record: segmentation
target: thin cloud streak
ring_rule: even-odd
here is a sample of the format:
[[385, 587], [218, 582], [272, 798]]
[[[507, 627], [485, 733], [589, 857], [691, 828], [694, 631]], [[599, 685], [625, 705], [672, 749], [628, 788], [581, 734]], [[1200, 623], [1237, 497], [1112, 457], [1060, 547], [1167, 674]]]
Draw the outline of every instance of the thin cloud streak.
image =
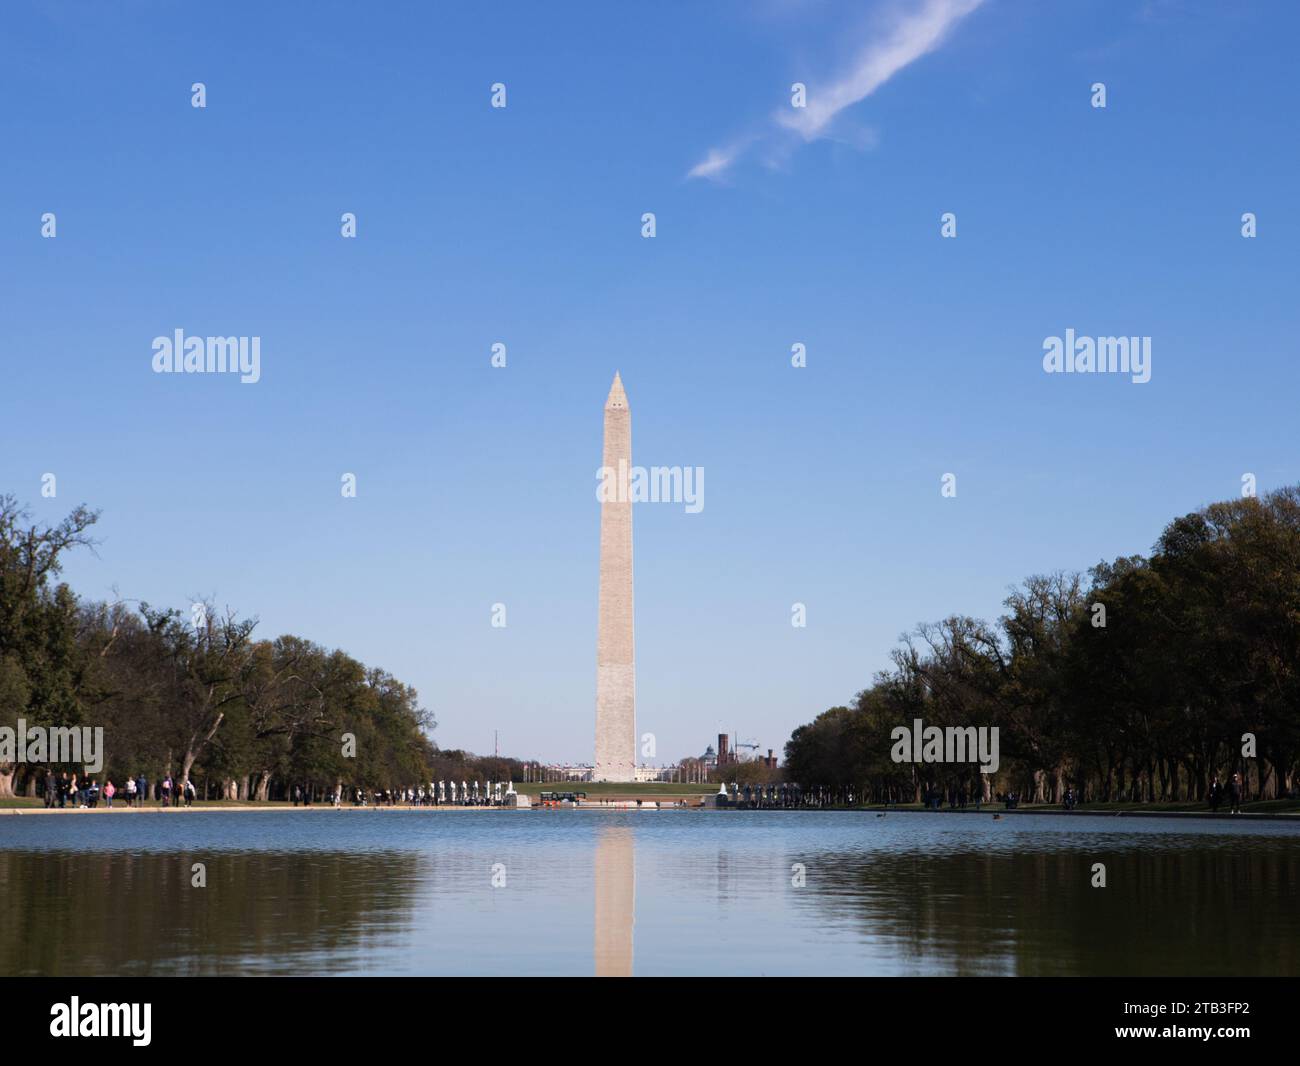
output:
[[693, 178], [699, 177], [710, 178], [718, 177], [728, 169], [738, 156], [740, 152], [740, 146], [734, 146], [730, 148], [712, 148], [706, 157], [688, 171], [687, 178]]
[[[822, 137], [841, 112], [871, 95], [901, 70], [941, 45], [954, 25], [981, 5], [985, 0], [923, 0], [917, 8], [899, 17], [882, 37], [868, 43], [851, 69], [824, 90], [810, 90], [806, 108], [778, 110], [772, 117], [775, 127], [798, 135], [805, 143]], [[741, 145], [723, 149], [715, 148], [688, 172], [687, 177], [702, 177], [718, 180], [743, 153]]]

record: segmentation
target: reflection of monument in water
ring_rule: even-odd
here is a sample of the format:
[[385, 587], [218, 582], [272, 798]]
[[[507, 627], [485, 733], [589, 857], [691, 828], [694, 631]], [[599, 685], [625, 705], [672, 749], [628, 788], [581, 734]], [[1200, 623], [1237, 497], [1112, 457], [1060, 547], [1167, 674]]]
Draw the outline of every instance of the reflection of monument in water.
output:
[[597, 977], [632, 976], [635, 903], [635, 856], [633, 831], [627, 827], [607, 827], [599, 829], [595, 853], [595, 916], [594, 951], [595, 973]]
[[600, 532], [599, 599], [594, 781], [633, 782], [636, 768], [634, 635], [633, 617], [632, 508], [628, 482], [631, 465], [630, 410], [621, 380], [617, 372], [604, 408], [604, 438]]

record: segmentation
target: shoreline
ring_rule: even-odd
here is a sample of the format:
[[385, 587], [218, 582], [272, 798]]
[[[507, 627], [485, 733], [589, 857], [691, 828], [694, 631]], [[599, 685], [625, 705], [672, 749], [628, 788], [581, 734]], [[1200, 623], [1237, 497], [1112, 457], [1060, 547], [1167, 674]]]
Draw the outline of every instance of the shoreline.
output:
[[[633, 811], [644, 812], [705, 811], [712, 813], [730, 813], [726, 810], [697, 805], [683, 807], [670, 804], [660, 807], [595, 803], [563, 808], [488, 806], [424, 806], [404, 805], [388, 806], [266, 805], [262, 806], [209, 804], [189, 807], [82, 808], [0, 807], [0, 816], [103, 815], [126, 814], [130, 815], [202, 813], [331, 812], [412, 812], [425, 813], [550, 811], [558, 809], [569, 811]], [[1012, 816], [1044, 816], [1232, 821], [1300, 821], [1300, 812], [1244, 812], [1235, 816], [1227, 812], [1197, 811], [1170, 811], [1130, 809], [1112, 810], [1065, 810], [1040, 807], [1009, 810], [990, 807], [980, 810], [970, 808], [933, 811], [915, 807], [887, 808], [871, 806], [854, 808], [776, 808], [760, 809], [762, 813], [775, 814], [818, 811], [823, 813], [892, 815], [923, 814], [965, 815], [1002, 818]]]
[[0, 808], [0, 815], [96, 815], [123, 814], [140, 815], [153, 814], [168, 815], [173, 814], [219, 812], [232, 813], [298, 812], [391, 811], [506, 811], [531, 809], [500, 806], [434, 806], [418, 807], [413, 805], [381, 806], [334, 806], [317, 804], [295, 807], [291, 805], [234, 805], [207, 804], [188, 807], [146, 807], [82, 808], [8, 807]]
[[1092, 817], [1103, 818], [1116, 817], [1219, 820], [1291, 820], [1300, 821], [1300, 812], [1244, 812], [1234, 815], [1227, 812], [1199, 811], [1171, 811], [1131, 809], [1111, 810], [1071, 810], [1043, 808], [998, 809], [991, 806], [983, 810], [965, 809], [930, 811], [907, 808], [867, 808], [879, 814], [910, 813], [935, 813], [959, 815], [994, 815], [1000, 817], [1022, 815], [1054, 815], [1068, 817]]

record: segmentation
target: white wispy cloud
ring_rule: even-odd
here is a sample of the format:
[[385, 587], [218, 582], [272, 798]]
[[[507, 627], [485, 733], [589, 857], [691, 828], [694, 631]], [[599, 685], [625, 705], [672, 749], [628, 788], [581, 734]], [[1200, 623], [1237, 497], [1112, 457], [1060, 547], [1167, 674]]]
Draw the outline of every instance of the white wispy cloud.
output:
[[715, 178], [720, 176], [728, 169], [738, 156], [743, 146], [738, 144], [727, 147], [711, 149], [704, 159], [698, 163], [688, 172], [687, 177]]
[[[809, 86], [807, 107], [782, 109], [771, 116], [777, 131], [789, 131], [808, 141], [824, 136], [840, 112], [871, 95], [901, 70], [941, 45], [954, 25], [981, 5], [985, 0], [920, 0], [915, 5], [901, 11], [879, 35], [867, 42], [850, 68], [825, 87]], [[745, 144], [714, 148], [686, 176], [720, 179], [741, 155]]]

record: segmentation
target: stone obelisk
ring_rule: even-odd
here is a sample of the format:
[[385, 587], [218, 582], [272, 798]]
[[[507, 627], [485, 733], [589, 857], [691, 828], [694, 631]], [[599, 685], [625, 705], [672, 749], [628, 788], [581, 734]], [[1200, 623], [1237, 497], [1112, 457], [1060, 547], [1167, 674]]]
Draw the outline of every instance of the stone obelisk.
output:
[[630, 410], [621, 380], [617, 372], [604, 408], [604, 438], [600, 538], [600, 559], [595, 757], [594, 774], [595, 781], [633, 782], [636, 762], [632, 525], [632, 505], [629, 489], [631, 462]]

